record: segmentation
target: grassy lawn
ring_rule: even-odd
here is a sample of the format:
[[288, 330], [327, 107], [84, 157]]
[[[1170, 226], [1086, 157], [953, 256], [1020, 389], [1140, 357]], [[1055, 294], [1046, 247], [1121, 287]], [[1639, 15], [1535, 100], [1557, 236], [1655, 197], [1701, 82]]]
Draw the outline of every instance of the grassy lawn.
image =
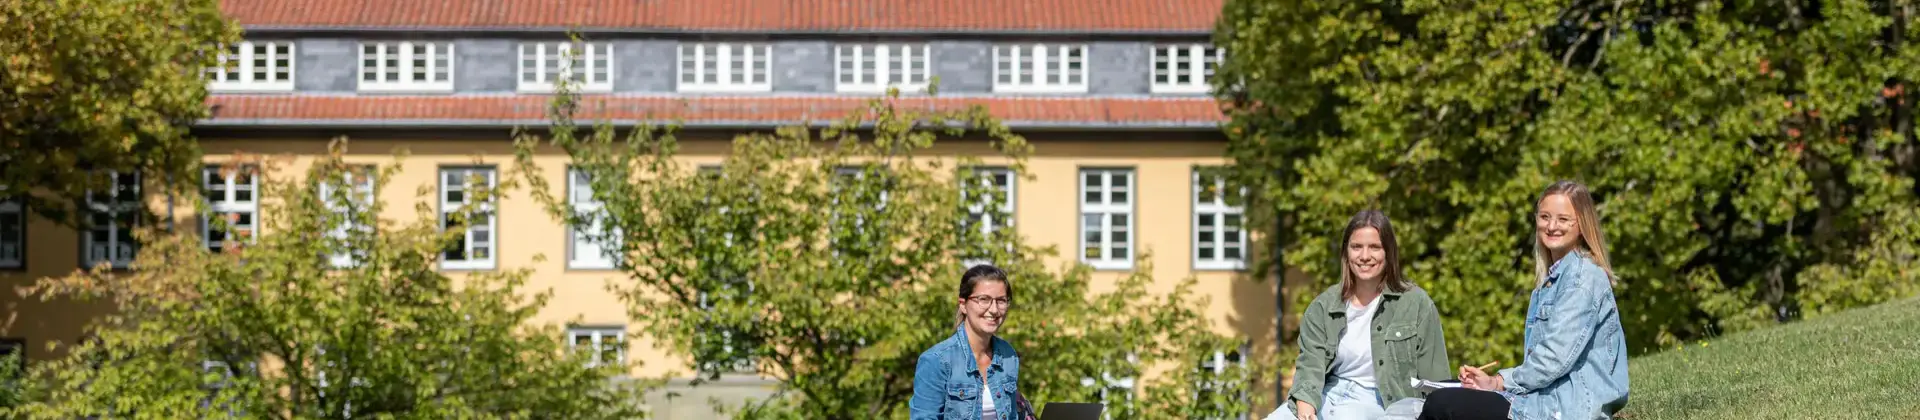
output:
[[1920, 299], [1909, 299], [1735, 335], [1630, 360], [1632, 394], [1622, 417], [1635, 420], [1674, 419], [1768, 419], [1780, 418], [1859, 419], [1920, 419]]

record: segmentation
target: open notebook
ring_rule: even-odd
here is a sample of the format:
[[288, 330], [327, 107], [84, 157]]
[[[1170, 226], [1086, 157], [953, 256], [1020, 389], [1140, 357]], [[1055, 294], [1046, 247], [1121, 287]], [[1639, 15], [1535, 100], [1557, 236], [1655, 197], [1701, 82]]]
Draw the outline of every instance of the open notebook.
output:
[[1412, 387], [1419, 391], [1431, 391], [1446, 388], [1457, 388], [1462, 386], [1462, 383], [1456, 380], [1434, 381], [1423, 380], [1418, 378], [1410, 379]]

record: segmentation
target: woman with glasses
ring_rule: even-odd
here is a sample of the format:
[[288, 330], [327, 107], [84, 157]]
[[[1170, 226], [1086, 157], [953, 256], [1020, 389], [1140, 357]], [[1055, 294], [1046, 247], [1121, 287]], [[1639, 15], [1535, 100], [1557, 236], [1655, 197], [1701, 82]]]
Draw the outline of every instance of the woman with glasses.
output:
[[909, 406], [911, 419], [1022, 420], [1027, 418], [1016, 403], [1019, 357], [1010, 344], [994, 336], [1004, 323], [1012, 302], [1012, 289], [1007, 274], [997, 267], [982, 264], [972, 267], [962, 275], [957, 296], [958, 323], [952, 336], [922, 353], [918, 360], [913, 382], [913, 395]]
[[1412, 379], [1441, 380], [1451, 379], [1444, 335], [1434, 301], [1403, 275], [1395, 235], [1386, 214], [1376, 210], [1365, 210], [1355, 214], [1345, 228], [1341, 246], [1341, 282], [1326, 289], [1312, 301], [1300, 319], [1300, 347], [1292, 389], [1287, 398], [1266, 420], [1371, 420], [1383, 418], [1410, 418], [1419, 413], [1418, 398], [1424, 395], [1413, 386]]
[[1613, 289], [1615, 280], [1595, 204], [1586, 185], [1571, 181], [1558, 181], [1542, 193], [1532, 214], [1536, 227], [1533, 243], [1536, 279], [1525, 321], [1523, 363], [1512, 368], [1490, 373], [1470, 365], [1458, 369], [1463, 387], [1435, 391], [1426, 402], [1420, 419], [1445, 420], [1513, 419], [1518, 420], [1580, 420], [1612, 418], [1627, 403], [1629, 394], [1628, 354]]

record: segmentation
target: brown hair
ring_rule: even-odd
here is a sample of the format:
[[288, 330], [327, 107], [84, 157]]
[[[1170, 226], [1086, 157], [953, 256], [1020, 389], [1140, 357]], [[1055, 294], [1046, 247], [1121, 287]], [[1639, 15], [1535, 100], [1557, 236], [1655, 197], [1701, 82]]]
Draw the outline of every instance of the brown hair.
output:
[[1397, 242], [1389, 219], [1382, 211], [1369, 209], [1356, 213], [1348, 223], [1340, 240], [1337, 254], [1340, 255], [1342, 298], [1349, 299], [1353, 297], [1358, 279], [1350, 270], [1346, 249], [1355, 231], [1364, 228], [1373, 228], [1378, 232], [1385, 252], [1384, 267], [1381, 280], [1385, 287], [1395, 292], [1405, 292], [1413, 286], [1402, 273]]
[[[979, 264], [968, 269], [961, 277], [958, 296], [961, 300], [969, 298], [979, 283], [984, 282], [999, 282], [1006, 286], [1009, 301], [1013, 298], [1013, 287], [1006, 273], [1000, 268], [986, 264]], [[965, 314], [963, 309], [957, 309], [957, 321], [956, 328], [965, 322]]]
[[[1595, 204], [1587, 186], [1573, 180], [1560, 180], [1547, 187], [1537, 200], [1534, 212], [1536, 216], [1540, 210], [1540, 204], [1545, 198], [1556, 195], [1566, 196], [1571, 203], [1578, 218], [1577, 225], [1581, 238], [1579, 245], [1589, 258], [1606, 273], [1611, 284], [1616, 281], [1614, 273], [1609, 262], [1605, 239], [1600, 227], [1600, 221]], [[1549, 268], [1558, 261], [1548, 261], [1550, 254], [1536, 232], [1532, 235], [1535, 258], [1536, 282], [1542, 282], [1546, 280]]]

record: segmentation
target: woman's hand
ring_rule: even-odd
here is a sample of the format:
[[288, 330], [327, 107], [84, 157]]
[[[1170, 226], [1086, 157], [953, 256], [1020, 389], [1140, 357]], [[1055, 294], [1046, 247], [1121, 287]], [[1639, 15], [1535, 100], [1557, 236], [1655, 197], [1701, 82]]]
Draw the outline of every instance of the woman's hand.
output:
[[1317, 417], [1317, 412], [1311, 403], [1303, 401], [1296, 401], [1295, 413], [1297, 420], [1315, 420]]
[[1498, 391], [1504, 389], [1504, 381], [1499, 375], [1490, 375], [1476, 367], [1462, 365], [1459, 376], [1464, 387], [1480, 390], [1489, 391]]

